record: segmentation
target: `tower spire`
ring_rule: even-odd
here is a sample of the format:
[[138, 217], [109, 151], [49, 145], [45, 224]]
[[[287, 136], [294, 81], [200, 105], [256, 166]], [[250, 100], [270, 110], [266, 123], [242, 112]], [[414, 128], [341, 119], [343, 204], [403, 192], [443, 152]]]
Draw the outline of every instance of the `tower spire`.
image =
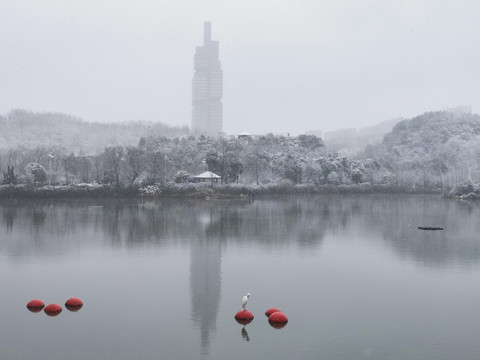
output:
[[204, 45], [207, 45], [211, 40], [211, 22], [207, 21], [208, 22], [204, 22]]

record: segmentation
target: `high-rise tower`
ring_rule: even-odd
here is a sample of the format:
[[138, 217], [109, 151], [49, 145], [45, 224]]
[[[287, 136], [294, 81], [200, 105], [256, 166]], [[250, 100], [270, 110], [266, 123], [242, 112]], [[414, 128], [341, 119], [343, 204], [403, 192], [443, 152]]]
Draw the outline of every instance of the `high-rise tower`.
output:
[[204, 22], [204, 41], [203, 46], [196, 47], [196, 51], [194, 57], [194, 73], [192, 83], [192, 129], [194, 132], [208, 135], [217, 135], [222, 131], [223, 125], [223, 106], [222, 102], [223, 92], [223, 75], [219, 58], [219, 42], [211, 40], [211, 22]]

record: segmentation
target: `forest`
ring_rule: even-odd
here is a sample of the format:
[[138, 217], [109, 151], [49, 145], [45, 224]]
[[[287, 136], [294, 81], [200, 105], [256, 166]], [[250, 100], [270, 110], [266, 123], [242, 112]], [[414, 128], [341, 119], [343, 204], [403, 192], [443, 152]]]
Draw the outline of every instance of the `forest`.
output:
[[193, 177], [207, 170], [221, 176], [221, 185], [237, 184], [251, 188], [283, 184], [292, 187], [308, 186], [312, 191], [322, 187], [356, 187], [381, 186], [399, 191], [428, 191], [445, 192], [459, 182], [480, 183], [480, 116], [475, 114], [457, 114], [446, 112], [429, 112], [414, 118], [400, 121], [384, 136], [382, 141], [355, 152], [331, 151], [320, 137], [306, 134], [295, 136], [270, 134], [243, 136], [207, 137], [190, 133], [188, 128], [173, 128], [162, 124], [143, 122], [115, 124], [88, 123], [68, 115], [47, 113], [38, 114], [16, 109], [0, 119], [1, 134], [0, 139], [0, 181], [3, 186], [25, 186], [29, 187], [64, 186], [132, 188], [142, 192], [150, 186], [160, 188], [169, 184], [190, 183]]

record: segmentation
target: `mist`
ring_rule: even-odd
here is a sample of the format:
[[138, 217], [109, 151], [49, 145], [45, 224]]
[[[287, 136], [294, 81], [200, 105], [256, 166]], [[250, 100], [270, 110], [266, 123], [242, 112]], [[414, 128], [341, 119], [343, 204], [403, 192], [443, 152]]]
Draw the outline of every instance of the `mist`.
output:
[[324, 132], [345, 128], [361, 128], [399, 117], [410, 118], [428, 111], [442, 110], [468, 104], [478, 112], [480, 87], [478, 68], [480, 53], [472, 42], [480, 27], [477, 17], [480, 7], [477, 1], [405, 1], [401, 2], [347, 1], [273, 1], [230, 3], [215, 1], [202, 2], [140, 1], [133, 3], [109, 1], [63, 1], [3, 0], [0, 4], [0, 46], [2, 50], [0, 61], [0, 114], [5, 115], [13, 109], [24, 109], [34, 112], [60, 112], [91, 122], [121, 122], [135, 120], [146, 120], [179, 127], [191, 125], [191, 87], [195, 47], [201, 44], [203, 21], [211, 21], [213, 39], [218, 39], [224, 79], [223, 102], [223, 131], [230, 135], [245, 131], [258, 134], [271, 132], [296, 135], [315, 130]]

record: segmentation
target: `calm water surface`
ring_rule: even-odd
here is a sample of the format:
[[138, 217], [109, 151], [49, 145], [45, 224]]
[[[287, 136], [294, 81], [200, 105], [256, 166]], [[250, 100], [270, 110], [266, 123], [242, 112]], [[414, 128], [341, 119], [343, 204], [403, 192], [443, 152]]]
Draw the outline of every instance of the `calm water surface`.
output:
[[[479, 359], [480, 352], [480, 204], [445, 200], [435, 196], [328, 196], [303, 198], [258, 199], [252, 203], [195, 201], [126, 202], [122, 201], [0, 202], [0, 359], [8, 359], [375, 359]], [[63, 303], [72, 295], [84, 299], [85, 306], [76, 314], [65, 310], [57, 318], [30, 312], [24, 307], [30, 299], [39, 298], [48, 303]], [[253, 293], [247, 308], [255, 314], [255, 320], [244, 328], [233, 319], [245, 292]], [[279, 307], [289, 318], [289, 325], [279, 330], [270, 327], [263, 313], [270, 307]], [[417, 226], [443, 226], [445, 231], [419, 231]]]

